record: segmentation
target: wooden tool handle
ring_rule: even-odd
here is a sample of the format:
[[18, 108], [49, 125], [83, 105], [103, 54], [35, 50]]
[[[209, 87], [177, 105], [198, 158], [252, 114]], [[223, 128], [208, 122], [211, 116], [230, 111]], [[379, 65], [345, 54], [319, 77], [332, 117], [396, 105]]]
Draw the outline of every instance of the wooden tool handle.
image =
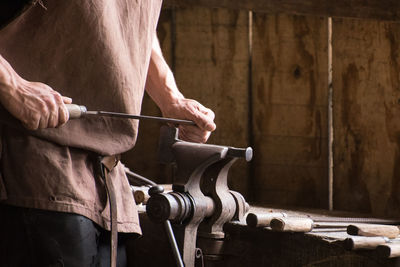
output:
[[312, 220], [308, 218], [291, 218], [289, 217], [285, 218], [275, 218], [271, 220], [270, 225], [273, 231], [281, 231], [300, 232], [308, 232], [312, 230], [313, 228], [313, 220]]
[[270, 226], [270, 223], [272, 219], [277, 218], [282, 218], [287, 217], [287, 214], [282, 212], [273, 212], [269, 213], [263, 213], [257, 214], [253, 213], [249, 213], [246, 218], [246, 222], [248, 226], [253, 227], [266, 227]]
[[380, 244], [377, 248], [377, 254], [381, 256], [381, 257], [388, 258], [399, 257], [400, 255], [400, 242], [396, 242], [392, 243], [388, 243], [381, 245]]
[[81, 105], [71, 104], [66, 104], [67, 110], [68, 108], [69, 115], [69, 119], [76, 119], [82, 117], [87, 111], [86, 107]]
[[374, 249], [379, 245], [385, 244], [387, 239], [383, 237], [371, 237], [357, 236], [353, 236], [353, 237], [345, 239], [344, 244], [345, 248], [349, 250], [366, 249]]
[[391, 239], [396, 238], [399, 236], [400, 232], [399, 228], [396, 226], [391, 225], [369, 224], [352, 224], [347, 227], [347, 232], [349, 235], [370, 236], [370, 237], [375, 236], [382, 236], [387, 237]]

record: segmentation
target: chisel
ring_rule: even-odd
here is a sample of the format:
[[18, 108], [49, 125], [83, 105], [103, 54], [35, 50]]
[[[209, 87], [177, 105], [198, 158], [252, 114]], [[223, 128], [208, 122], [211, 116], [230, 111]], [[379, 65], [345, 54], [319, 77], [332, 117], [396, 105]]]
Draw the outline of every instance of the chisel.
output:
[[103, 111], [88, 111], [86, 107], [81, 105], [71, 104], [66, 104], [69, 114], [69, 119], [75, 119], [83, 117], [94, 116], [119, 117], [117, 118], [135, 119], [140, 120], [144, 119], [174, 124], [185, 125], [196, 125], [194, 121], [178, 119], [159, 117], [153, 116], [137, 115], [122, 113]]

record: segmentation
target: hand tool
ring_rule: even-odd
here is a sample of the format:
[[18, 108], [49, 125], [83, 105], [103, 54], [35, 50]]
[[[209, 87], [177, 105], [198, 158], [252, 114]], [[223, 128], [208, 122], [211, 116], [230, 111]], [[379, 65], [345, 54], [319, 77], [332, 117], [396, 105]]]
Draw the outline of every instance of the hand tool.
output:
[[378, 236], [373, 237], [357, 236], [353, 236], [344, 240], [344, 245], [345, 249], [349, 250], [370, 249], [376, 249], [376, 253], [383, 258], [387, 258], [400, 257], [400, 238], [390, 239], [386, 237]]
[[385, 258], [389, 258], [400, 257], [400, 242], [391, 240], [390, 240], [384, 244], [377, 246], [376, 250], [378, 255]]
[[346, 229], [349, 223], [337, 222], [314, 222], [311, 218], [293, 217], [283, 217], [281, 218], [274, 218], [270, 221], [270, 225], [271, 229], [275, 231], [286, 232], [309, 232], [316, 228], [323, 228], [328, 229], [333, 228], [337, 229], [339, 228]]
[[159, 117], [154, 116], [136, 115], [123, 113], [103, 111], [88, 111], [86, 107], [81, 105], [71, 104], [66, 104], [69, 114], [70, 119], [75, 119], [83, 117], [92, 116], [100, 116], [113, 117], [131, 119], [141, 120], [143, 119], [148, 120], [152, 120], [161, 122], [170, 123], [176, 125], [196, 125], [194, 121], [178, 119]]
[[349, 235], [368, 236], [370, 237], [375, 236], [381, 236], [393, 239], [398, 237], [400, 233], [399, 227], [394, 225], [369, 224], [356, 224], [354, 225], [352, 224], [347, 227], [347, 232]]
[[287, 217], [287, 214], [283, 212], [272, 212], [268, 213], [261, 213], [257, 214], [253, 213], [249, 213], [246, 218], [246, 222], [249, 227], [269, 227], [270, 225], [271, 220], [275, 218], [283, 218]]
[[378, 247], [376, 246], [382, 245], [390, 241], [389, 240], [389, 239], [385, 237], [371, 237], [357, 236], [353, 236], [344, 240], [344, 245], [345, 249], [349, 250], [368, 249], [374, 249]]
[[270, 227], [275, 231], [307, 232], [309, 232], [316, 228], [342, 228], [347, 229], [347, 233], [351, 235], [370, 236], [383, 236], [389, 238], [397, 238], [399, 235], [399, 228], [394, 225], [388, 225], [372, 223], [354, 223], [347, 221], [315, 221], [310, 218], [304, 217], [281, 217], [271, 219], [270, 223]]

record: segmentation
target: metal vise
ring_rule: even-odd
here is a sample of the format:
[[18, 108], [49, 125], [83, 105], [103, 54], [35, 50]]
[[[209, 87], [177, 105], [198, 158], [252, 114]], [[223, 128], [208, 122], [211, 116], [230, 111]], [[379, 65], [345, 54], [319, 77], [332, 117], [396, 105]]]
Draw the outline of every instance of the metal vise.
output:
[[217, 258], [221, 250], [224, 237], [223, 226], [227, 221], [242, 220], [249, 207], [241, 193], [229, 190], [227, 183], [227, 177], [229, 169], [238, 158], [244, 158], [249, 162], [252, 157], [252, 149], [249, 147], [245, 149], [222, 146], [186, 142], [178, 139], [178, 132], [177, 128], [162, 127], [159, 148], [159, 155], [162, 163], [176, 163], [176, 169], [172, 192], [165, 193], [152, 187], [146, 209], [150, 219], [156, 222], [163, 222], [169, 219], [174, 225], [175, 236], [186, 267], [193, 267], [195, 262], [196, 254], [202, 254], [202, 250], [196, 249], [196, 241], [199, 248], [208, 249], [207, 253]]

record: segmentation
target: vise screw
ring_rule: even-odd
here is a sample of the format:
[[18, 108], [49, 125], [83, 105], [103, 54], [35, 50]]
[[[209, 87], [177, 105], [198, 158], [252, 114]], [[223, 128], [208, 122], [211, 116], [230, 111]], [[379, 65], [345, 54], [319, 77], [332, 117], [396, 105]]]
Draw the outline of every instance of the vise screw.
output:
[[178, 129], [166, 126], [161, 128], [159, 148], [159, 155], [161, 163], [176, 163], [176, 171], [174, 176], [173, 191], [164, 194], [162, 188], [154, 187], [149, 190], [150, 198], [147, 203], [146, 210], [148, 216], [152, 221], [161, 223], [170, 220], [173, 224], [176, 239], [186, 267], [194, 267], [196, 254], [202, 254], [202, 250], [206, 250], [206, 254], [217, 259], [221, 253], [224, 236], [223, 225], [230, 221], [242, 221], [249, 207], [242, 194], [228, 189], [227, 178], [229, 169], [238, 158], [243, 158], [247, 161], [251, 160], [253, 153], [250, 147], [243, 149], [216, 145], [200, 144], [183, 141], [178, 139]]

